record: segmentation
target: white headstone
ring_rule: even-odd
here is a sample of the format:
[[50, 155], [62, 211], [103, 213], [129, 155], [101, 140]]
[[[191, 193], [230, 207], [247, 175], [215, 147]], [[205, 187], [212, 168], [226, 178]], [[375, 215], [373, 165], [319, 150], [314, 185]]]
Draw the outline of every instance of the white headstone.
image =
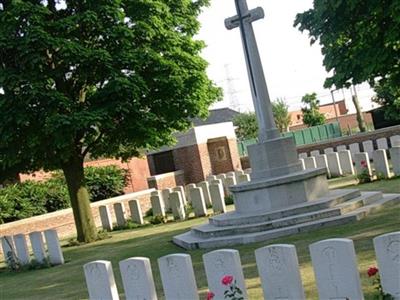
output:
[[400, 147], [400, 135], [393, 135], [395, 136], [391, 136], [390, 139], [391, 147], [396, 147], [396, 146]]
[[64, 259], [59, 240], [57, 232], [55, 229], [44, 230], [45, 239], [46, 241], [50, 264], [55, 265], [59, 265], [64, 264]]
[[249, 174], [243, 174], [239, 176], [239, 178], [238, 183], [249, 182], [251, 179]]
[[215, 177], [217, 177], [217, 179], [219, 179], [223, 181], [226, 177], [226, 174], [222, 173], [223, 174], [219, 174]]
[[99, 206], [99, 211], [102, 227], [104, 230], [111, 231], [113, 230], [113, 225], [110, 211], [108, 206]]
[[320, 151], [318, 150], [314, 150], [310, 152], [310, 155], [315, 157], [319, 155], [320, 155]]
[[128, 202], [129, 208], [130, 208], [131, 216], [132, 221], [138, 224], [144, 224], [144, 221], [142, 212], [140, 204], [140, 201], [135, 199]]
[[359, 175], [363, 173], [370, 176], [371, 178], [372, 174], [372, 170], [371, 167], [368, 153], [364, 152], [360, 153], [356, 153], [355, 156], [355, 165], [358, 176]]
[[166, 215], [163, 201], [162, 201], [161, 197], [154, 195], [150, 197], [150, 199], [152, 208], [153, 216], [164, 216]]
[[128, 300], [157, 300], [157, 297], [152, 273], [150, 261], [148, 258], [142, 257], [133, 257], [120, 261], [119, 263], [121, 275], [125, 293], [125, 298]]
[[186, 217], [185, 208], [183, 204], [183, 202], [181, 198], [181, 193], [179, 192], [173, 192], [169, 194], [170, 198], [170, 204], [172, 209], [172, 213], [175, 220], [179, 219], [180, 220], [184, 220]]
[[330, 153], [328, 153], [327, 156], [328, 166], [331, 176], [334, 177], [342, 176], [343, 174], [339, 159], [339, 157], [338, 153], [334, 152]]
[[190, 189], [190, 196], [192, 200], [192, 204], [195, 216], [198, 217], [202, 217], [207, 215], [207, 209], [205, 204], [203, 192], [201, 188], [196, 188], [196, 187]]
[[[191, 202], [190, 191], [190, 189], [195, 188], [196, 188], [196, 184], [192, 183], [191, 184], [187, 184], [185, 187], [185, 192], [186, 198], [188, 202]], [[214, 176], [216, 178], [213, 174], [212, 176]]]
[[251, 174], [252, 170], [251, 168], [248, 168], [244, 170], [244, 173], [247, 174]]
[[212, 185], [210, 184], [219, 184], [223, 185], [223, 181], [220, 179], [215, 179], [217, 180], [213, 180], [208, 184]]
[[393, 147], [389, 150], [390, 152], [391, 159], [393, 171], [396, 176], [400, 176], [400, 146], [395, 146], [397, 147]]
[[310, 245], [310, 252], [318, 290], [319, 298], [322, 299], [364, 299], [361, 287], [360, 279], [357, 266], [356, 256], [353, 243], [350, 239], [328, 239]]
[[186, 254], [172, 254], [159, 258], [158, 263], [160, 271], [163, 288], [166, 300], [194, 300], [199, 299], [195, 277], [192, 265], [192, 261], [190, 255]]
[[303, 159], [307, 157], [308, 156], [307, 153], [303, 152], [304, 153], [299, 153], [298, 156], [299, 159]]
[[343, 150], [338, 152], [340, 162], [340, 166], [341, 166], [343, 174], [345, 174], [354, 175], [355, 173], [352, 160], [351, 153], [349, 150]]
[[19, 261], [22, 265], [26, 265], [29, 264], [30, 260], [30, 257], [28, 248], [26, 238], [24, 234], [18, 234], [13, 236], [14, 243], [17, 257], [18, 257]]
[[113, 206], [116, 219], [116, 222], [118, 226], [125, 226], [126, 221], [125, 218], [125, 209], [123, 203], [114, 203]]
[[258, 271], [259, 273], [264, 294], [264, 300], [288, 299], [305, 300], [305, 296], [301, 280], [297, 255], [295, 247], [294, 245], [272, 245], [257, 249], [255, 253]]
[[355, 159], [355, 155], [356, 153], [360, 153], [361, 151], [360, 152], [360, 147], [358, 143], [353, 143], [349, 145], [349, 150], [350, 150], [353, 161], [354, 163]]
[[224, 184], [223, 182], [225, 189], [226, 193], [228, 196], [232, 194], [231, 193], [229, 189], [230, 186], [236, 185], [236, 178], [234, 177], [228, 177], [224, 180]]
[[206, 204], [206, 206], [211, 206], [211, 198], [209, 190], [209, 183], [207, 181], [203, 181], [197, 184], [197, 186], [203, 190], [204, 199]]
[[166, 188], [168, 189], [163, 189], [161, 192], [162, 198], [164, 202], [164, 204], [165, 210], [169, 211], [171, 208], [169, 200], [169, 195], [172, 191], [172, 188]]
[[327, 171], [327, 177], [330, 178], [331, 176], [328, 164], [327, 156], [326, 154], [322, 154], [315, 157], [316, 161], [317, 168], [325, 168]]
[[184, 206], [185, 204], [186, 206], [187, 202], [185, 194], [185, 191], [183, 187], [182, 186], [178, 186], [172, 189], [174, 190], [172, 191], [176, 192], [180, 192], [181, 194], [181, 198], [183, 202]]
[[210, 184], [212, 180], [216, 180], [217, 178], [217, 176], [215, 175], [208, 175], [206, 178], [206, 182], [207, 180]]
[[374, 238], [373, 240], [378, 266], [383, 292], [392, 296], [397, 300], [400, 299], [400, 231], [382, 235]]
[[385, 138], [380, 138], [376, 140], [377, 145], [378, 149], [383, 149], [385, 150], [389, 148], [388, 145], [387, 139]]
[[118, 291], [116, 285], [112, 268], [110, 261], [99, 260], [88, 263], [83, 266], [90, 300], [118, 300], [119, 298]]
[[373, 163], [375, 168], [376, 174], [379, 178], [389, 178], [392, 176], [391, 175], [387, 158], [386, 150], [382, 149], [378, 149], [373, 152]]
[[334, 151], [333, 147], [329, 147], [324, 149], [324, 154], [326, 154], [326, 155], [330, 153], [333, 153]]
[[1, 236], [2, 251], [4, 256], [4, 260], [6, 261], [9, 266], [17, 259], [13, 238], [12, 236], [3, 236], [2, 238]]
[[304, 159], [303, 158], [299, 158], [299, 160], [301, 164], [302, 170], [305, 170], [306, 169]]
[[212, 201], [212, 205], [214, 213], [222, 213], [226, 212], [225, 199], [224, 190], [222, 185], [220, 184], [211, 184], [210, 187], [210, 192]]
[[367, 140], [367, 141], [362, 142], [363, 148], [364, 151], [362, 152], [367, 152], [369, 157], [373, 157], [372, 156], [374, 149], [373, 142], [371, 140]]
[[304, 161], [305, 169], [315, 169], [316, 167], [316, 162], [315, 157], [311, 156], [312, 157], [307, 157], [303, 159]]
[[224, 292], [230, 288], [222, 284], [222, 278], [227, 275], [232, 276], [236, 281], [237, 287], [239, 287], [243, 293], [243, 298], [248, 300], [244, 277], [241, 264], [239, 253], [237, 250], [229, 249], [223, 249], [221, 250], [217, 250], [207, 253], [203, 255], [203, 260], [208, 284], [209, 290], [213, 292], [216, 296], [212, 299], [219, 300], [225, 299]]
[[233, 171], [228, 172], [226, 173], [226, 177], [235, 177], [235, 172]]
[[235, 176], [236, 182], [239, 182], [239, 177], [244, 174], [244, 171], [242, 170], [236, 170], [235, 172]]
[[42, 233], [37, 231], [29, 233], [29, 236], [34, 256], [36, 260], [39, 264], [42, 264], [46, 262], [46, 257], [43, 239]]
[[340, 145], [336, 147], [336, 152], [338, 152], [347, 150], [347, 149], [346, 145]]

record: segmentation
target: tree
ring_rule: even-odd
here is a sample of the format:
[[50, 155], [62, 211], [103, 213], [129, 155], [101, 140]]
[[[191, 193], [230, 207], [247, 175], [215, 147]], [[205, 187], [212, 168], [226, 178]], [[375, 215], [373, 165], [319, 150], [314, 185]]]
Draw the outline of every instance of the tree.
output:
[[311, 94], [307, 94], [303, 96], [301, 102], [306, 105], [302, 108], [303, 118], [303, 122], [309, 127], [325, 124], [325, 116], [321, 113], [319, 111], [319, 105], [320, 101], [317, 98], [316, 92]]
[[241, 140], [251, 139], [259, 137], [258, 136], [258, 126], [256, 116], [254, 112], [250, 112], [248, 113], [242, 113], [236, 116], [233, 121], [233, 124], [237, 127], [236, 132], [237, 137]]
[[79, 241], [88, 242], [96, 239], [95, 227], [91, 213], [83, 169], [84, 158], [89, 153], [94, 158], [102, 156], [127, 159], [138, 154], [143, 148], [151, 149], [173, 142], [172, 133], [187, 129], [190, 125], [189, 119], [198, 116], [205, 117], [211, 104], [220, 97], [221, 92], [206, 76], [206, 63], [199, 54], [205, 43], [192, 39], [200, 27], [197, 17], [202, 7], [208, 4], [208, 0], [155, 0], [151, 1], [133, 0], [40, 1], [0, 0], [0, 87], [4, 91], [0, 96], [0, 169], [5, 170], [19, 166], [21, 172], [35, 171], [41, 168], [47, 170], [62, 169], [67, 183]]
[[400, 49], [399, 45], [400, 37], [400, 20], [399, 16], [400, 10], [400, 2], [395, 0], [384, 0], [380, 1], [364, 0], [339, 1], [334, 0], [315, 0], [313, 8], [297, 15], [294, 26], [299, 26], [300, 31], [308, 30], [312, 44], [317, 41], [321, 44], [324, 57], [324, 66], [328, 72], [332, 71], [332, 75], [325, 82], [325, 87], [332, 87], [333, 85], [337, 88], [347, 87], [367, 81], [374, 88], [378, 95], [375, 99], [380, 103], [385, 105], [386, 116], [393, 119], [400, 118], [399, 104], [400, 100], [400, 70], [399, 65]]
[[289, 113], [289, 108], [288, 106], [283, 99], [277, 99], [276, 101], [272, 102], [272, 109], [276, 125], [280, 132], [287, 132], [290, 124], [291, 122], [291, 117]]

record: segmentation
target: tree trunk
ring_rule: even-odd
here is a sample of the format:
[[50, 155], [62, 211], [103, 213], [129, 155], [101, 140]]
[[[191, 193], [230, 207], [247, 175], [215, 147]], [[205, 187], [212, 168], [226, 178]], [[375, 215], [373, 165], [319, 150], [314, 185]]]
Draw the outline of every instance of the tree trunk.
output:
[[352, 95], [352, 100], [354, 104], [356, 110], [358, 126], [361, 132], [365, 132], [367, 131], [365, 122], [358, 99], [356, 88], [357, 87], [353, 86], [354, 90], [354, 95]]
[[83, 158], [79, 157], [74, 157], [62, 167], [66, 180], [67, 184], [77, 232], [77, 240], [80, 242], [93, 242], [97, 237], [97, 231], [91, 211], [90, 202], [90, 197], [85, 183], [83, 163]]

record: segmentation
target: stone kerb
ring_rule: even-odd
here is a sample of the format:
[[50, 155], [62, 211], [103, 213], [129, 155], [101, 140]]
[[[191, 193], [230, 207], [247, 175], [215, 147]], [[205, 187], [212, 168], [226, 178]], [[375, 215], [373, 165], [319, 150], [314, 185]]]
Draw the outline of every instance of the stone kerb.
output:
[[[353, 242], [348, 239], [327, 239], [310, 245], [311, 262], [314, 269], [316, 284], [318, 289], [319, 299], [364, 299], [362, 291]], [[295, 246], [282, 244], [277, 244], [255, 249], [256, 263], [265, 299], [305, 299], [304, 293]], [[159, 258], [158, 262], [165, 299], [174, 300], [199, 299], [197, 286], [190, 255], [186, 254], [173, 254]], [[229, 282], [222, 283], [222, 279], [226, 276], [232, 276], [238, 286], [243, 292], [243, 298], [248, 299], [238, 250], [228, 249], [210, 251], [202, 256], [209, 290], [215, 294], [214, 300], [224, 300], [224, 292], [229, 289]], [[373, 241], [376, 254], [383, 291], [398, 299], [400, 295], [400, 263], [399, 258], [400, 232], [394, 232], [375, 237]], [[156, 300], [157, 297], [149, 259], [142, 257], [133, 257], [121, 261], [119, 265], [126, 299], [143, 299]], [[90, 299], [118, 299], [118, 294], [110, 261], [99, 260], [83, 265]]]

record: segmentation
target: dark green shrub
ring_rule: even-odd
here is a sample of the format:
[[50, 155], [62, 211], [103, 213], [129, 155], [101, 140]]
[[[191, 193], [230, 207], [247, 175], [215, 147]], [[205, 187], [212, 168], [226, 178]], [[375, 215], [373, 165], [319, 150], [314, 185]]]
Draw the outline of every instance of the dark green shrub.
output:
[[167, 218], [164, 216], [160, 215], [156, 215], [156, 216], [151, 217], [149, 220], [150, 223], [154, 225], [165, 223], [167, 223]]
[[225, 195], [224, 201], [225, 199], [225, 203], [226, 205], [230, 205], [234, 204], [233, 196], [231, 195], [227, 195], [226, 197]]

